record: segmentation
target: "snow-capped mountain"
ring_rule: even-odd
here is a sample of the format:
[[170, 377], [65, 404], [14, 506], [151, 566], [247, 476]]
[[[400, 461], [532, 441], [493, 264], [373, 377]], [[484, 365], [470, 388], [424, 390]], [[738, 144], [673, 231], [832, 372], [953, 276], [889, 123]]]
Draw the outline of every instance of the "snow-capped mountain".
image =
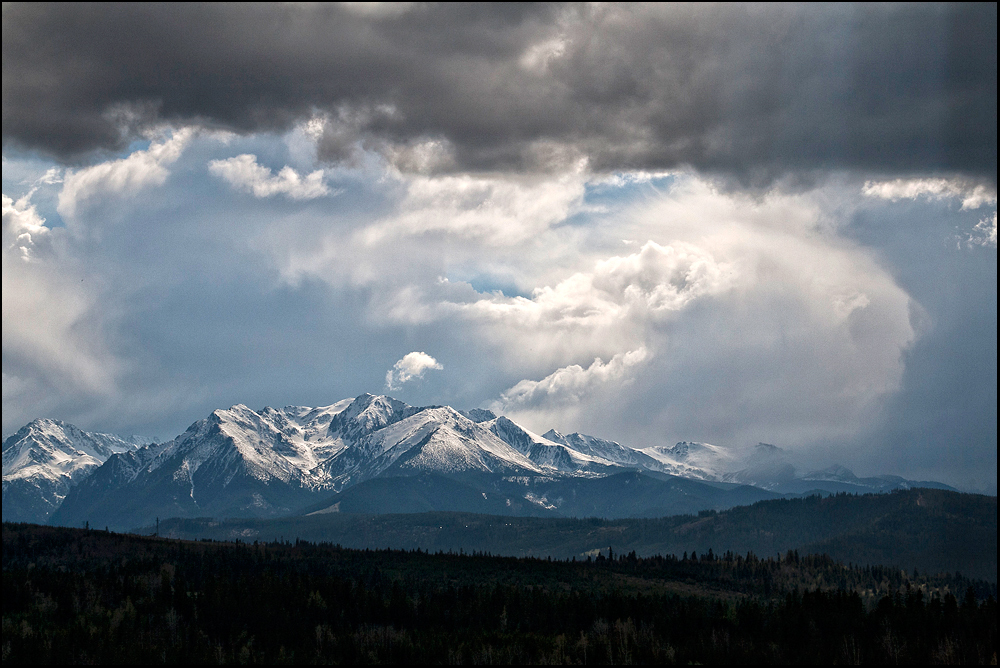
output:
[[321, 408], [287, 407], [281, 410], [266, 408], [257, 412], [243, 405], [218, 410], [193, 424], [173, 441], [114, 457], [76, 488], [53, 516], [52, 521], [69, 525], [111, 517], [116, 525], [147, 521], [150, 512], [167, 516], [268, 516], [286, 513], [310, 500], [314, 492], [330, 489], [329, 477], [318, 470], [319, 464], [340, 452], [345, 446], [336, 427], [330, 435], [332, 420], [352, 404], [350, 400]]
[[2, 453], [3, 517], [5, 521], [42, 521], [58, 508], [73, 485], [85, 478], [113, 455], [133, 451], [150, 443], [149, 439], [134, 436], [125, 438], [109, 434], [85, 432], [72, 425], [57, 420], [35, 419], [5, 440]]
[[731, 449], [706, 443], [692, 442], [679, 442], [672, 446], [653, 446], [637, 450], [663, 464], [672, 473], [679, 476], [707, 480], [722, 480], [724, 475], [732, 470], [738, 459], [736, 454]]
[[434, 473], [461, 478], [596, 476], [627, 469], [666, 470], [656, 460], [616, 443], [579, 434], [539, 436], [505, 418], [480, 409], [463, 413], [446, 406], [413, 407], [390, 397], [366, 394], [319, 409], [293, 406], [254, 411], [242, 405], [215, 411], [169, 443], [115, 456], [72, 492], [51, 521], [71, 525], [91, 521], [99, 524], [110, 516], [118, 526], [138, 524], [158, 515], [203, 516], [268, 516], [284, 514], [313, 500], [318, 493], [334, 493], [375, 477]]
[[[738, 456], [723, 446], [689, 442], [636, 449], [608, 440], [577, 433], [564, 435], [553, 429], [540, 436], [513, 421], [480, 408], [462, 412], [446, 406], [413, 407], [390, 397], [365, 394], [319, 408], [292, 406], [255, 411], [243, 405], [216, 410], [171, 441], [137, 448], [125, 441], [108, 441], [99, 453], [96, 439], [85, 462], [80, 447], [74, 464], [51, 447], [46, 472], [60, 471], [67, 481], [58, 497], [53, 494], [44, 514], [29, 519], [67, 525], [95, 524], [127, 528], [151, 524], [156, 517], [273, 517], [301, 511], [336, 512], [341, 493], [376, 480], [422, 477], [419, 485], [375, 485], [379, 490], [408, 489], [409, 498], [443, 499], [447, 489], [464, 489], [464, 496], [484, 499], [482, 508], [514, 513], [615, 513], [602, 499], [627, 499], [643, 488], [642, 498], [627, 506], [629, 513], [685, 512], [765, 497], [744, 490], [748, 482], [773, 494], [798, 493], [786, 485], [791, 481], [805, 489], [862, 489], [863, 483], [843, 480], [851, 472], [827, 470], [808, 480], [795, 477], [780, 449], [762, 444]], [[8, 461], [40, 490], [46, 479], [25, 474], [28, 447], [15, 448], [23, 433], [49, 433], [53, 428], [28, 425], [4, 445], [4, 511], [7, 519]], [[344, 507], [355, 507], [375, 492], [364, 492]], [[644, 482], [617, 475], [626, 473], [645, 476]], [[900, 486], [886, 478], [878, 484]], [[49, 442], [36, 435], [31, 442]]]
[[377, 422], [370, 431], [358, 430], [351, 432], [354, 442], [329, 460], [321, 467], [330, 477], [333, 488], [339, 489], [394, 469], [400, 472], [481, 473], [504, 475], [540, 475], [544, 471], [523, 454], [482, 425], [475, 423], [451, 407], [431, 407], [413, 412], [408, 407], [393, 414], [402, 418], [377, 427]]
[[574, 449], [563, 442], [558, 442], [536, 434], [501, 415], [480, 424], [529, 459], [532, 463], [550, 473], [585, 475], [598, 475], [605, 474], [617, 467], [618, 463], [606, 458], [584, 453]]
[[564, 435], [552, 428], [542, 436], [555, 443], [561, 444], [578, 453], [610, 462], [618, 466], [656, 470], [662, 469], [655, 460], [633, 449], [623, 446], [616, 442], [582, 434], [574, 433]]

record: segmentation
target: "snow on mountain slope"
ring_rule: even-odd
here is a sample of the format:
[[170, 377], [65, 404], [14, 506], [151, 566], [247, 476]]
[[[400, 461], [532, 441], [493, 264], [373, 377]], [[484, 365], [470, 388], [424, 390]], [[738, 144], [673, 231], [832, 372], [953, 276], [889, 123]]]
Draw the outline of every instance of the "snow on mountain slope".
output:
[[85, 432], [70, 424], [51, 419], [36, 419], [8, 438], [3, 447], [2, 462], [3, 479], [8, 480], [40, 475], [53, 480], [65, 476], [73, 477], [90, 467], [102, 463], [113, 454], [133, 450], [150, 442], [137, 436], [127, 439], [108, 434]]
[[605, 460], [617, 466], [636, 468], [672, 473], [670, 468], [641, 451], [623, 446], [616, 442], [578, 433], [564, 435], [553, 429], [543, 434], [544, 438], [556, 443], [564, 445], [580, 454]]
[[[308, 449], [312, 454], [302, 456], [301, 467], [310, 468], [334, 455], [344, 447], [343, 440], [330, 436], [331, 422], [355, 401], [349, 398], [328, 406], [316, 408], [289, 406], [280, 411], [274, 411], [287, 421], [289, 427], [282, 430], [295, 445], [297, 453], [300, 449]], [[274, 410], [266, 408], [264, 412]], [[276, 416], [275, 421], [282, 420]]]
[[215, 411], [169, 443], [113, 457], [71, 495], [54, 517], [65, 524], [77, 524], [86, 519], [121, 527], [137, 526], [162, 512], [176, 516], [274, 516], [304, 505], [318, 492], [337, 490], [391, 470], [403, 475], [426, 472], [454, 474], [538, 475], [544, 471], [492, 432], [449, 407], [415, 408], [388, 397], [365, 395], [322, 408], [291, 407], [254, 411], [243, 405]]
[[673, 446], [653, 446], [637, 450], [670, 467], [670, 472], [680, 476], [708, 480], [721, 480], [725, 474], [731, 471], [737, 462], [737, 455], [731, 449], [706, 443], [690, 442], [679, 442]]
[[[635, 478], [644, 484], [658, 477], [643, 502], [633, 500], [628, 482], [638, 469], [696, 480], [750, 484], [779, 493], [882, 490], [916, 484], [890, 476], [859, 479], [847, 469], [834, 467], [798, 478], [785, 450], [764, 443], [742, 451], [693, 441], [638, 449], [579, 433], [564, 435], [552, 429], [541, 436], [485, 409], [461, 411], [445, 406], [413, 407], [390, 397], [366, 394], [319, 408], [292, 406], [255, 411], [241, 404], [212, 412], [171, 441], [139, 448], [135, 440], [85, 432], [52, 420], [37, 420], [4, 441], [3, 519], [81, 526], [85, 522], [127, 529], [150, 524], [157, 517], [276, 517], [325, 501], [329, 495], [370, 479], [429, 474], [506, 493], [511, 513], [548, 509], [587, 489], [617, 494], [615, 504], [644, 512], [680, 508], [658, 485], [667, 482], [672, 494], [689, 497], [693, 488], [657, 475]], [[612, 512], [593, 499], [583, 499], [575, 512]], [[595, 487], [584, 482], [609, 479]]]
[[616, 463], [606, 458], [581, 453], [564, 443], [558, 443], [536, 434], [505, 417], [501, 416], [480, 423], [501, 439], [523, 454], [534, 464], [549, 472], [554, 471], [562, 473], [606, 473], [609, 467], [614, 467]]
[[487, 422], [495, 419], [498, 417], [492, 410], [477, 408], [465, 410], [459, 410], [460, 413], [474, 422], [479, 423]]
[[350, 444], [371, 433], [408, 417], [419, 410], [393, 398], [379, 395], [364, 394], [351, 401], [329, 422], [328, 435], [333, 438], [339, 439], [345, 444]]
[[71, 525], [90, 519], [120, 528], [136, 527], [161, 514], [176, 516], [273, 516], [287, 513], [308, 502], [317, 491], [329, 489], [328, 476], [317, 476], [318, 463], [344, 446], [328, 434], [330, 422], [350, 405], [349, 401], [315, 409], [300, 407], [266, 408], [257, 413], [242, 404], [219, 410], [196, 422], [171, 442], [138, 451], [114, 456], [71, 492], [52, 520]]
[[[365, 394], [320, 408], [293, 406], [255, 411], [242, 404], [214, 411], [169, 442], [142, 449], [111, 448], [85, 461], [87, 473], [106, 461], [99, 477], [71, 500], [80, 507], [96, 507], [98, 496], [129, 492], [133, 505], [143, 503], [141, 497], [168, 499], [181, 512], [202, 512], [228, 502], [238, 513], [253, 506], [266, 513], [294, 501], [298, 494], [336, 490], [388, 472], [476, 473], [520, 476], [545, 475], [600, 476], [623, 467], [669, 470], [656, 459], [609, 441], [579, 434], [564, 436], [554, 431], [542, 437], [505, 418], [478, 408], [463, 413], [446, 406], [413, 407], [390, 397]], [[4, 453], [5, 487], [8, 465], [14, 466], [18, 455], [12, 450]], [[53, 470], [67, 457], [52, 454], [49, 469]], [[48, 512], [67, 494], [64, 488]], [[69, 508], [62, 515], [69, 517], [80, 510]]]
[[139, 437], [124, 438], [108, 434], [86, 432], [70, 424], [50, 419], [36, 419], [8, 438], [3, 445], [2, 461], [3, 481], [3, 516], [6, 521], [43, 521], [59, 506], [71, 487], [116, 454], [133, 451], [150, 440]]
[[393, 466], [402, 471], [422, 471], [452, 473], [478, 472], [517, 475], [539, 474], [543, 472], [520, 452], [487, 429], [449, 407], [432, 407], [420, 409], [407, 408], [395, 414], [407, 416], [370, 432], [324, 465], [338, 489], [381, 474]]
[[[173, 476], [178, 480], [186, 480], [192, 487], [192, 496], [196, 482], [213, 487], [226, 487], [237, 476], [246, 475], [264, 483], [275, 481], [303, 488], [324, 489], [329, 486], [325, 475], [317, 469], [318, 465], [343, 450], [346, 445], [335, 422], [358, 401], [345, 400], [332, 405], [318, 408], [288, 407], [280, 410], [267, 407], [258, 412], [240, 404], [224, 410], [216, 410], [208, 418], [198, 421], [174, 441], [172, 447], [157, 457], [158, 461], [181, 456], [181, 462]], [[353, 416], [362, 424], [378, 424], [382, 414], [377, 407], [370, 411], [354, 411]], [[207, 463], [211, 464], [200, 477], [196, 475]]]

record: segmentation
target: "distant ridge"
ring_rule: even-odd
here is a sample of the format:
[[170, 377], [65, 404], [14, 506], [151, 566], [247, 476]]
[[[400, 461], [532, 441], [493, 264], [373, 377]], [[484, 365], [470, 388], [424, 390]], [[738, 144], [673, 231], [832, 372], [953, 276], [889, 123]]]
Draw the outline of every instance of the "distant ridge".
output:
[[641, 556], [732, 551], [774, 557], [795, 549], [801, 554], [826, 554], [847, 564], [891, 566], [928, 573], [957, 573], [997, 584], [997, 498], [937, 489], [913, 489], [884, 494], [817, 496], [762, 501], [721, 511], [645, 519], [585, 519], [505, 516], [447, 512], [369, 515], [346, 513], [315, 514], [271, 520], [251, 519], [220, 521], [177, 519], [160, 523], [161, 534], [178, 538], [263, 541], [294, 537], [355, 547], [487, 552], [499, 555], [584, 559], [612, 547], [618, 555], [634, 551]]

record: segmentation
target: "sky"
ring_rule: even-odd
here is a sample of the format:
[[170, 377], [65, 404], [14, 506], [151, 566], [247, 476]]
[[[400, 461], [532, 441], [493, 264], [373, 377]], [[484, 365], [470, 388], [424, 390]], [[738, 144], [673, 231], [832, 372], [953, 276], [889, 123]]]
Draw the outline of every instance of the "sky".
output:
[[330, 404], [365, 392], [389, 394], [408, 403], [490, 408], [536, 430], [581, 431], [639, 448], [691, 439], [743, 450], [761, 441], [779, 446], [807, 468], [844, 464], [860, 475], [889, 473], [997, 494], [997, 5], [443, 5], [416, 3], [304, 5], [60, 5], [3, 4], [3, 432], [7, 435], [37, 416], [61, 419], [88, 430], [171, 438], [216, 408]]

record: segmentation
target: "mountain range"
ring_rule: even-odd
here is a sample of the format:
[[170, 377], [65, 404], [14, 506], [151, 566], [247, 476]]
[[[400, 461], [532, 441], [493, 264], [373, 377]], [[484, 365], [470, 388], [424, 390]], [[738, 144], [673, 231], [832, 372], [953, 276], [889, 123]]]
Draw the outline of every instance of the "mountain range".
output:
[[868, 492], [922, 486], [949, 488], [939, 483], [910, 481], [894, 476], [859, 478], [841, 466], [799, 476], [777, 447], [761, 443], [745, 456], [720, 446], [691, 442], [637, 449], [585, 434], [535, 433], [504, 416], [482, 409], [461, 411], [447, 406], [413, 407], [390, 397], [367, 394], [320, 408], [292, 406], [255, 411], [243, 405], [216, 410], [171, 441], [160, 443], [88, 432], [55, 420], [35, 419], [3, 443], [3, 519], [73, 526], [86, 523], [125, 529], [151, 524], [158, 517], [276, 517], [307, 513], [451, 510], [520, 516], [609, 517], [648, 517], [730, 507], [766, 499], [815, 492]]

